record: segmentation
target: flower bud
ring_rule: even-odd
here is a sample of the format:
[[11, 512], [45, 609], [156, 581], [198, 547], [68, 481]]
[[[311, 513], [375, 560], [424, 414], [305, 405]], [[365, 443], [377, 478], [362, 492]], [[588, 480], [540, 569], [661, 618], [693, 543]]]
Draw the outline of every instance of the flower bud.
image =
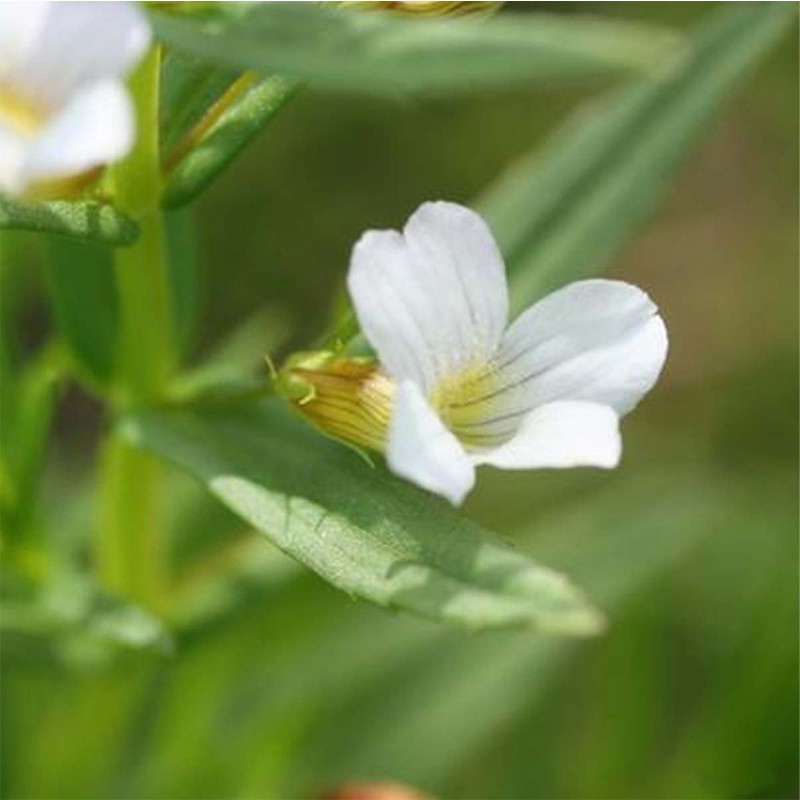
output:
[[394, 388], [393, 380], [380, 370], [374, 358], [341, 357], [329, 351], [300, 352], [290, 357], [277, 375], [276, 381], [278, 390], [300, 414], [329, 436], [360, 446], [380, 451], [384, 450], [387, 440]]
[[501, 2], [447, 2], [442, 0], [431, 2], [420, 0], [414, 0], [410, 2], [397, 2], [385, 1], [369, 2], [361, 0], [346, 0], [339, 5], [364, 9], [389, 11], [414, 16], [433, 16], [479, 14], [487, 16], [498, 10], [504, 4]]
[[398, 783], [385, 781], [377, 782], [356, 782], [344, 784], [322, 796], [322, 800], [433, 800], [429, 796], [412, 787]]

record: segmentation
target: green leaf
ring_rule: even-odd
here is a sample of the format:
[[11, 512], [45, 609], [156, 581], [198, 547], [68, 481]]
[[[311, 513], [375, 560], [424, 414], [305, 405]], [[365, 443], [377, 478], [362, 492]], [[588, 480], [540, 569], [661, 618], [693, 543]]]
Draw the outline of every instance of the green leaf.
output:
[[111, 250], [93, 242], [72, 240], [61, 237], [50, 237], [46, 274], [48, 287], [57, 328], [78, 367], [82, 369], [85, 376], [102, 384], [108, 383], [113, 376], [117, 328], [117, 307]]
[[20, 376], [16, 386], [18, 406], [13, 428], [4, 429], [4, 438], [9, 437], [9, 465], [14, 486], [13, 526], [19, 535], [31, 537], [36, 520], [37, 495], [46, 454], [49, 434], [63, 375], [58, 354], [51, 348], [45, 348]]
[[[85, 378], [103, 384], [109, 383], [114, 376], [118, 323], [118, 308], [114, 276], [113, 253], [109, 248], [90, 241], [83, 241], [51, 236], [48, 243], [47, 283], [58, 330]], [[175, 336], [182, 348], [186, 348], [192, 332], [199, 301], [197, 283], [195, 241], [192, 218], [189, 213], [166, 214], [165, 226], [169, 256], [172, 301], [174, 305]]]
[[121, 653], [142, 650], [164, 655], [172, 654], [174, 646], [172, 638], [161, 622], [145, 610], [103, 590], [84, 575], [62, 568], [42, 590], [23, 600], [4, 602], [2, 611], [0, 629], [4, 649], [13, 657], [32, 651], [43, 657], [78, 668], [95, 668], [102, 666]]
[[320, 436], [290, 414], [283, 404], [276, 401], [226, 409], [146, 413], [127, 420], [122, 432], [134, 443], [152, 450], [199, 478], [222, 502], [280, 547], [341, 589], [383, 605], [475, 629], [493, 627], [526, 626], [542, 632], [581, 634], [596, 632], [601, 624], [599, 616], [563, 577], [535, 564], [522, 554], [509, 549], [441, 500], [364, 463], [356, 454]]
[[[0, 322], [0, 430], [7, 431], [13, 430], [18, 412], [17, 378], [10, 340], [7, 334], [7, 324], [5, 312]], [[1, 436], [0, 441], [0, 508], [5, 509], [7, 505], [12, 503], [14, 493], [10, 465], [8, 461], [8, 436]]]
[[291, 334], [294, 321], [284, 308], [277, 306], [261, 307], [242, 321], [210, 350], [204, 353], [199, 366], [186, 370], [173, 381], [171, 388], [171, 397], [178, 402], [185, 403], [199, 397], [230, 398], [232, 392], [251, 391], [264, 393], [267, 388], [264, 381], [267, 370], [263, 354], [277, 353], [285, 348]]
[[[456, 792], [442, 792], [442, 782], [463, 773], [477, 753], [482, 753], [516, 721], [536, 708], [579, 651], [571, 641], [535, 639], [502, 635], [461, 640], [444, 634], [425, 660], [418, 657], [375, 685], [364, 681], [349, 700], [316, 722], [309, 746], [296, 757], [303, 780], [283, 788], [282, 796], [302, 795], [307, 785], [335, 785], [355, 775], [398, 774], [413, 785], [449, 796], [461, 796]], [[582, 575], [593, 595], [615, 611], [633, 598], [654, 575], [684, 563], [703, 538], [711, 535], [710, 525], [725, 515], [730, 499], [719, 476], [692, 464], [681, 464], [682, 472], [658, 471], [636, 476], [623, 487], [609, 487], [533, 522], [524, 534], [550, 555]], [[698, 479], [706, 489], [701, 497], [695, 490]], [[356, 737], [363, 743], [357, 748], [347, 747]]]
[[2, 382], [9, 381], [9, 387], [3, 387], [3, 393], [13, 389], [13, 394], [6, 398], [2, 410], [2, 438], [0, 442], [0, 503], [4, 532], [18, 539], [33, 537], [36, 528], [37, 494], [46, 452], [48, 437], [63, 374], [63, 365], [57, 347], [47, 345], [41, 349], [24, 370], [16, 372], [9, 360], [9, 352], [2, 352]]
[[136, 223], [110, 205], [94, 201], [61, 201], [39, 202], [17, 200], [0, 195], [0, 229], [17, 229], [53, 233], [68, 237], [99, 242], [115, 246], [129, 245], [137, 239], [139, 230]]
[[698, 31], [686, 50], [658, 75], [621, 90], [582, 113], [552, 137], [551, 144], [521, 163], [479, 201], [479, 209], [485, 214], [507, 258], [516, 309], [563, 282], [599, 272], [613, 254], [624, 244], [661, 200], [681, 162], [725, 98], [798, 15], [794, 3], [743, 3], [725, 6]]
[[258, 132], [275, 116], [295, 92], [295, 83], [280, 78], [274, 77], [261, 80], [247, 90], [226, 109], [211, 125], [201, 138], [169, 172], [163, 202], [166, 207], [172, 208], [184, 205], [194, 199], [235, 157]]
[[181, 351], [186, 352], [194, 330], [200, 303], [199, 280], [197, 258], [197, 235], [192, 213], [188, 210], [165, 214], [165, 224], [171, 283], [171, 295], [175, 328], [175, 338]]
[[540, 14], [523, 16], [503, 15], [484, 20], [465, 18], [411, 20], [393, 15], [327, 7], [323, 4], [276, 2], [238, 5], [225, 19], [151, 13], [156, 35], [178, 51], [221, 63], [306, 80], [314, 86], [337, 90], [379, 92], [421, 92], [466, 90], [524, 84], [532, 79], [576, 78], [596, 80], [598, 76], [646, 69], [657, 63], [674, 42], [674, 35], [639, 24], [568, 18]]
[[198, 59], [169, 50], [166, 54], [162, 65], [160, 104], [161, 108], [160, 139], [163, 153], [170, 153], [184, 135], [199, 122], [208, 109], [224, 92], [236, 78], [239, 72], [236, 68], [221, 68]]

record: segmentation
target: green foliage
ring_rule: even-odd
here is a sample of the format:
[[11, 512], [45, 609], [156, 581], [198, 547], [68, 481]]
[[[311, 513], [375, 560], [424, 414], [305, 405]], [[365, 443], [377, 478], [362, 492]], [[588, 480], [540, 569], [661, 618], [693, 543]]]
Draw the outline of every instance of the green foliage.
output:
[[241, 74], [236, 68], [215, 66], [201, 60], [169, 50], [164, 60], [161, 83], [161, 137], [164, 166], [167, 177], [163, 201], [166, 208], [176, 208], [191, 202], [235, 157], [254, 135], [276, 115], [293, 93], [294, 85], [280, 78], [257, 79], [253, 74]]
[[563, 282], [597, 273], [655, 208], [687, 152], [704, 131], [717, 107], [738, 85], [740, 79], [797, 17], [795, 5], [780, 3], [743, 3], [721, 8], [696, 34], [670, 65], [651, 78], [626, 87], [608, 99], [580, 112], [565, 128], [554, 135], [550, 144], [518, 165], [482, 198], [478, 205], [487, 218], [507, 258], [517, 310]]
[[165, 218], [165, 232], [169, 259], [170, 295], [173, 309], [174, 331], [175, 339], [179, 350], [184, 352], [188, 349], [198, 320], [200, 299], [198, 254], [196, 245], [197, 235], [192, 212], [185, 210], [167, 214]]
[[194, 147], [170, 170], [164, 196], [164, 205], [170, 209], [190, 203], [235, 157], [238, 153], [282, 108], [294, 93], [295, 85], [287, 80], [275, 77], [258, 81], [255, 85], [244, 90], [244, 94], [231, 103], [210, 126]]
[[[109, 385], [114, 376], [119, 319], [119, 313], [114, 278], [112, 250], [97, 243], [51, 236], [48, 243], [47, 282], [54, 314], [59, 330], [82, 376], [92, 385]], [[174, 306], [175, 337], [183, 350], [188, 346], [197, 314], [198, 296], [194, 231], [190, 213], [174, 213], [166, 218], [166, 235], [170, 258], [171, 299]]]
[[107, 667], [114, 659], [132, 651], [149, 651], [166, 656], [173, 652], [173, 639], [160, 620], [140, 608], [104, 591], [82, 573], [63, 571], [51, 578], [43, 593], [22, 602], [5, 603], [0, 627], [3, 649], [16, 659], [34, 664], [43, 660], [81, 670], [94, 670]]
[[[673, 351], [663, 387], [625, 427], [625, 456], [619, 470], [483, 474], [465, 515], [317, 434], [266, 393], [263, 358], [310, 346], [319, 329], [311, 298], [327, 302], [350, 243], [365, 226], [391, 224], [428, 191], [463, 199], [577, 98], [572, 89], [630, 75], [632, 82], [594, 100], [478, 200], [507, 256], [517, 309], [558, 284], [602, 270], [651, 213], [721, 105], [797, 16], [794, 3], [724, 4], [684, 39], [654, 22], [706, 14], [690, 4], [563, 6], [554, 17], [510, 5], [494, 19], [419, 19], [313, 3], [231, 3], [157, 7], [149, 12], [165, 42], [157, 116], [158, 56], [133, 80], [139, 109], [147, 110], [147, 196], [134, 221], [114, 207], [126, 193], [104, 178], [97, 201], [19, 202], [0, 197], [0, 227], [46, 233], [0, 234], [0, 501], [3, 555], [0, 627], [4, 736], [0, 795], [18, 798], [125, 798], [317, 797], [345, 780], [399, 780], [442, 797], [789, 797], [797, 790], [797, 436], [796, 295], [796, 187], [796, 65], [796, 48], [786, 47], [687, 177], [692, 182], [654, 244], [645, 243], [640, 279], [666, 311]], [[160, 318], [176, 347], [152, 397], [119, 393], [122, 283], [114, 255], [138, 288], [125, 310], [135, 323], [134, 351]], [[273, 135], [268, 160], [257, 151], [195, 207], [161, 212], [193, 201], [283, 107], [297, 81], [309, 86]], [[220, 319], [240, 319], [227, 340], [211, 336], [199, 313], [220, 307]], [[610, 617], [606, 635], [584, 641], [532, 633], [586, 634], [599, 620], [594, 604]], [[64, 387], [71, 378], [93, 392], [91, 403]], [[316, 88], [358, 94], [357, 100], [314, 94]], [[648, 18], [651, 25], [612, 21], [615, 14]], [[109, 456], [99, 467], [86, 456], [101, 449]]]
[[57, 234], [73, 238], [100, 242], [114, 246], [130, 245], [138, 237], [138, 227], [135, 222], [110, 205], [94, 201], [53, 201], [45, 202], [23, 201], [0, 195], [0, 229], [15, 229]]
[[200, 120], [238, 76], [235, 68], [221, 68], [200, 60], [168, 50], [165, 55], [162, 67], [160, 100], [161, 106], [160, 136], [163, 152], [169, 157], [179, 142]]
[[118, 319], [117, 301], [114, 284], [111, 250], [96, 243], [51, 236], [48, 243], [47, 282], [55, 318], [61, 336], [82, 373], [91, 380], [101, 384], [108, 384], [113, 376]]
[[133, 443], [150, 448], [202, 480], [214, 495], [272, 541], [341, 589], [377, 603], [475, 629], [506, 626], [525, 626], [541, 632], [585, 634], [596, 632], [602, 621], [565, 579], [501, 545], [440, 500], [364, 463], [358, 456], [326, 440], [293, 418], [279, 405], [272, 403], [230, 410], [182, 412], [170, 415], [153, 413], [128, 420], [122, 429]]
[[[10, 385], [4, 392], [2, 425], [3, 433], [0, 455], [2, 474], [2, 489], [0, 495], [3, 529], [16, 540], [35, 538], [37, 495], [40, 474], [43, 467], [52, 418], [55, 410], [63, 374], [63, 366], [55, 348], [47, 346], [25, 370], [14, 376], [8, 353], [2, 356], [3, 367], [2, 381], [8, 380]], [[13, 397], [6, 394], [9, 389], [13, 390]]]
[[360, 13], [313, 3], [238, 4], [226, 17], [151, 13], [156, 33], [178, 51], [222, 64], [286, 75], [326, 89], [374, 92], [440, 92], [515, 85], [535, 79], [585, 79], [653, 68], [676, 42], [673, 35], [641, 25], [540, 15], [519, 18], [410, 20], [383, 14]]
[[[310, 775], [333, 786], [352, 775], [399, 774], [410, 784], [434, 791], [468, 767], [471, 758], [509, 728], [520, 722], [557, 682], [570, 658], [576, 658], [578, 645], [567, 639], [546, 640], [500, 635], [479, 640], [456, 639], [443, 633], [418, 659], [388, 675], [383, 691], [354, 693], [347, 703], [311, 732], [296, 761], [297, 783], [285, 790], [290, 797], [301, 793]], [[721, 485], [716, 477], [701, 473], [693, 477], [704, 480], [708, 490], [699, 504], [689, 481], [674, 481], [674, 474], [659, 475], [652, 470], [621, 487], [596, 493], [582, 502], [579, 511], [561, 506], [545, 520], [526, 525], [519, 545], [534, 541], [541, 555], [557, 559], [562, 567], [578, 574], [593, 596], [614, 614], [641, 586], [691, 554], [718, 514]], [[358, 749], [346, 746], [357, 736], [363, 743]], [[663, 502], [669, 513], [653, 505]]]

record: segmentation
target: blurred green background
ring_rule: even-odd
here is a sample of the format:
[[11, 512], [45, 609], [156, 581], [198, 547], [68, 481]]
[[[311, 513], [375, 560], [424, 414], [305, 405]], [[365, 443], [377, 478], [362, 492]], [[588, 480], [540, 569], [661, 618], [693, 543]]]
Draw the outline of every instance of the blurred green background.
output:
[[[743, 86], [689, 160], [667, 201], [610, 271], [646, 289], [660, 306], [671, 335], [671, 353], [660, 385], [624, 426], [626, 452], [622, 466], [611, 474], [588, 471], [509, 473], [485, 471], [466, 511], [540, 560], [568, 572], [610, 616], [611, 628], [601, 639], [582, 642], [542, 641], [516, 632], [472, 636], [378, 610], [340, 594], [257, 539], [185, 478], [174, 475], [175, 564], [185, 592], [183, 631], [171, 653], [106, 657], [77, 632], [45, 655], [23, 640], [8, 649], [3, 675], [2, 795], [11, 798], [246, 798], [315, 796], [347, 779], [393, 779], [447, 798], [789, 798], [797, 796], [798, 500], [797, 362], [798, 44], [787, 39]], [[469, 203], [506, 165], [541, 141], [590, 91], [556, 88], [433, 100], [371, 100], [303, 92], [204, 197], [195, 212], [204, 309], [191, 346], [198, 356], [238, 329], [235, 347], [257, 366], [263, 353], [310, 345], [326, 324], [354, 239], [367, 227], [398, 227], [422, 200], [440, 198]], [[49, 465], [42, 523], [56, 546], [82, 560], [92, 519], [88, 498], [92, 451], [100, 421], [92, 401], [73, 390], [63, 403]], [[691, 25], [715, 5], [704, 3], [550, 3], [556, 12], [600, 14], [680, 26]], [[48, 325], [33, 272], [19, 282], [26, 301], [24, 340], [38, 340]], [[230, 579], [209, 589], [207, 575], [221, 564]], [[22, 246], [29, 262], [42, 254]]]

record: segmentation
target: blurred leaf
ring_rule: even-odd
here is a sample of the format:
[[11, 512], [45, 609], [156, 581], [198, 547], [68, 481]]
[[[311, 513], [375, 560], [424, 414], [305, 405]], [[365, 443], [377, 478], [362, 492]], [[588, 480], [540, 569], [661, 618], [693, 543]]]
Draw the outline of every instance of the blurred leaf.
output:
[[240, 4], [225, 20], [152, 13], [156, 34], [178, 51], [223, 63], [306, 80], [312, 85], [335, 90], [418, 92], [465, 90], [516, 85], [535, 79], [588, 78], [648, 68], [657, 63], [674, 43], [674, 35], [644, 25], [535, 15], [515, 18], [503, 15], [487, 20], [464, 19], [407, 19], [388, 14], [368, 13], [326, 7], [319, 3], [277, 3]]
[[200, 300], [198, 267], [197, 260], [197, 234], [194, 219], [190, 210], [165, 214], [165, 223], [171, 282], [171, 294], [175, 327], [175, 337], [180, 349], [185, 352], [189, 346], [198, 315]]
[[4, 516], [4, 523], [10, 526], [17, 536], [30, 537], [33, 533], [34, 517], [40, 476], [43, 466], [52, 419], [56, 406], [63, 369], [57, 352], [51, 347], [46, 347], [15, 380], [15, 397], [16, 407], [12, 426], [3, 428], [3, 445], [2, 450], [3, 468], [8, 470], [7, 479], [12, 490], [9, 504], [11, 512], [9, 517]]
[[546, 291], [566, 281], [597, 273], [656, 207], [685, 156], [725, 98], [798, 15], [795, 3], [741, 3], [724, 5], [701, 29], [669, 66], [650, 79], [625, 88], [581, 114], [564, 129], [555, 134], [550, 145], [516, 167], [479, 201], [479, 209], [485, 214], [508, 261], [514, 305], [518, 310]]
[[159, 620], [143, 609], [106, 592], [85, 575], [63, 569], [39, 592], [23, 602], [4, 602], [0, 622], [4, 657], [11, 659], [41, 658], [81, 669], [94, 669], [104, 666], [123, 651], [148, 650], [165, 656], [173, 651], [172, 638]]
[[[272, 777], [264, 775], [263, 748], [280, 744], [289, 729], [314, 724], [318, 710], [327, 709], [385, 671], [406, 660], [440, 633], [442, 628], [407, 615], [391, 618], [369, 604], [356, 604], [304, 570], [298, 570], [292, 581], [268, 581], [260, 590], [244, 593], [239, 602], [240, 612], [211, 627], [181, 635], [181, 657], [157, 698], [153, 728], [159, 735], [150, 739], [145, 781], [126, 796], [143, 797], [289, 797], [274, 782], [283, 768], [275, 764]], [[257, 787], [247, 786], [253, 780], [259, 781]], [[228, 744], [220, 749], [220, 739]]]
[[145, 414], [130, 418], [122, 430], [133, 443], [149, 448], [204, 481], [213, 494], [279, 546], [343, 590], [384, 605], [476, 629], [503, 626], [526, 626], [542, 632], [576, 634], [596, 632], [600, 619], [566, 580], [497, 542], [441, 500], [364, 463], [356, 455], [316, 434], [289, 414], [280, 402], [271, 402], [234, 409]]
[[160, 139], [163, 153], [170, 153], [181, 138], [201, 119], [208, 109], [225, 91], [236, 78], [239, 71], [234, 68], [221, 68], [198, 59], [168, 50], [163, 61], [161, 77], [161, 124]]
[[[9, 340], [6, 334], [5, 313], [0, 321], [0, 430], [8, 432], [14, 429], [18, 409], [17, 400], [15, 366], [12, 359], [12, 354]], [[0, 436], [0, 509], [4, 514], [14, 505], [16, 492], [13, 486], [8, 448], [8, 435]]]
[[[49, 262], [47, 266], [47, 282], [58, 329], [78, 365], [89, 379], [106, 385], [113, 377], [116, 355], [118, 312], [112, 252], [108, 247], [89, 241], [81, 241], [52, 236], [49, 240]], [[172, 298], [177, 341], [185, 348], [191, 336], [199, 302], [197, 285], [195, 240], [193, 221], [189, 212], [166, 215], [165, 224], [169, 257]]]
[[[311, 786], [374, 775], [405, 781], [445, 796], [461, 796], [443, 788], [443, 782], [461, 774], [473, 757], [540, 702], [579, 651], [592, 646], [565, 640], [530, 639], [500, 633], [475, 639], [456, 639], [453, 634], [443, 634], [425, 659], [414, 665], [400, 665], [397, 670], [360, 687], [344, 705], [335, 706], [314, 725], [307, 747], [297, 754], [297, 772], [283, 793], [288, 796], [304, 795]], [[726, 513], [724, 483], [717, 477], [685, 465], [684, 473], [649, 474], [628, 482], [624, 492], [617, 486], [528, 524], [525, 538], [532, 537], [536, 550], [582, 576], [592, 595], [607, 608], [617, 608], [658, 573], [681, 562]], [[704, 495], [696, 494], [697, 480], [703, 480]]]
[[295, 83], [276, 77], [264, 79], [247, 88], [244, 82], [256, 79], [244, 75], [232, 88], [242, 91], [210, 124], [196, 143], [192, 144], [186, 153], [169, 172], [164, 197], [164, 205], [169, 208], [179, 207], [191, 201], [212, 182], [215, 177], [227, 166], [261, 128], [274, 118], [295, 91]]
[[129, 245], [138, 238], [139, 229], [134, 221], [109, 205], [94, 201], [62, 201], [38, 202], [17, 200], [0, 195], [0, 229], [18, 229], [52, 233], [72, 238], [95, 241], [115, 246]]
[[291, 325], [293, 321], [282, 307], [262, 307], [246, 318], [228, 334], [209, 352], [205, 354], [201, 364], [188, 370], [176, 378], [171, 388], [172, 396], [179, 402], [188, 402], [197, 397], [224, 399], [242, 392], [265, 392], [267, 388], [265, 354], [275, 354], [284, 347], [291, 333]]
[[104, 384], [112, 380], [117, 333], [117, 306], [111, 249], [93, 242], [73, 240], [53, 236], [49, 238], [49, 256], [46, 272], [48, 286], [57, 328], [77, 364], [92, 379]]

